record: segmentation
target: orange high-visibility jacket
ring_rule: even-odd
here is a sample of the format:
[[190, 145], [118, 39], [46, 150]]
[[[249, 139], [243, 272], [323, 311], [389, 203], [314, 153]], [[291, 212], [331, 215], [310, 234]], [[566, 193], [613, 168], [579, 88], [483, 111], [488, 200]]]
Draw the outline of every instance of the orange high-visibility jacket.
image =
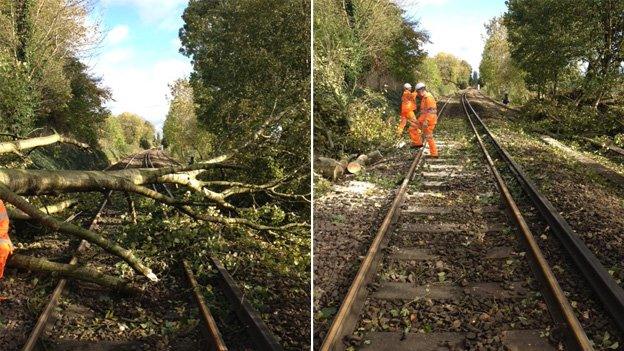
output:
[[419, 113], [419, 117], [425, 117], [425, 118], [430, 115], [437, 115], [437, 107], [436, 102], [432, 95], [428, 92], [425, 92], [421, 99]]
[[13, 251], [13, 246], [8, 234], [9, 228], [9, 220], [7, 212], [3, 202], [0, 199], [0, 278], [2, 278], [4, 273], [4, 269], [8, 258]]
[[415, 100], [416, 96], [416, 92], [413, 93], [408, 90], [404, 90], [402, 95], [401, 114], [405, 115], [415, 110], [416, 106]]

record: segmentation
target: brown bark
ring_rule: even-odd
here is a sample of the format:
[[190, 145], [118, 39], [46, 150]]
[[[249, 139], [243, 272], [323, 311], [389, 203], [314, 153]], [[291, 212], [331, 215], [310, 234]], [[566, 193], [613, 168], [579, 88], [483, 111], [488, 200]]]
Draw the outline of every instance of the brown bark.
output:
[[335, 181], [344, 175], [346, 165], [340, 162], [330, 158], [324, 157], [316, 157], [314, 164], [314, 168], [316, 172], [320, 174], [324, 177], [330, 180]]

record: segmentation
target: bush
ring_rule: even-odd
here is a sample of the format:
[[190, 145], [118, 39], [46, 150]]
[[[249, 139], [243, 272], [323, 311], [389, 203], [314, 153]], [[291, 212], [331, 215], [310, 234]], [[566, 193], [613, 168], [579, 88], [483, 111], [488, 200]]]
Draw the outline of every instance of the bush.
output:
[[571, 103], [556, 103], [552, 101], [544, 100], [532, 99], [523, 107], [523, 118], [531, 125], [531, 129], [542, 130], [565, 135], [580, 135], [584, 136], [601, 135], [605, 135], [614, 136], [623, 131], [623, 126], [621, 121], [623, 117], [621, 113], [616, 109], [612, 109], [602, 112], [589, 106], [583, 105], [578, 107]]
[[[360, 152], [365, 152], [372, 148], [389, 147], [394, 139], [394, 130], [393, 125], [386, 120], [387, 116], [392, 116], [387, 104], [377, 107], [371, 106], [373, 101], [357, 100], [350, 104], [348, 109], [349, 129], [345, 142], [345, 149], [349, 151]], [[394, 122], [396, 118], [390, 120]]]

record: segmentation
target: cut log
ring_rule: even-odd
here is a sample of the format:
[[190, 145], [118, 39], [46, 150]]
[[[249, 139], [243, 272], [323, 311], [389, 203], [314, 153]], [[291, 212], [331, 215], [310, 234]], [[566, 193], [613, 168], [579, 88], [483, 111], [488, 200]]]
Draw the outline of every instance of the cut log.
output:
[[345, 169], [345, 165], [339, 161], [330, 158], [322, 157], [317, 157], [314, 163], [314, 168], [316, 172], [320, 174], [324, 177], [330, 180], [335, 181], [341, 177], [344, 173]]
[[8, 266], [13, 268], [57, 274], [63, 277], [85, 281], [97, 284], [108, 288], [112, 290], [135, 294], [141, 290], [127, 283], [122, 279], [105, 274], [93, 268], [54, 262], [39, 258], [17, 254], [13, 254], [8, 261]]
[[380, 151], [376, 150], [367, 154], [363, 154], [357, 157], [354, 161], [350, 162], [347, 166], [347, 171], [352, 174], [359, 174], [363, 170], [365, 166], [375, 163], [383, 157]]

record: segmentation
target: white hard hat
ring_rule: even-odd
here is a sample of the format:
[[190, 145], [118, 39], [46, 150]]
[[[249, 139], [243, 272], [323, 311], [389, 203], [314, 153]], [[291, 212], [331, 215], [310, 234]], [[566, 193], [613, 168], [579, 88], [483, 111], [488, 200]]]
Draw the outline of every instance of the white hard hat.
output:
[[403, 87], [405, 88], [403, 89], [406, 89], [411, 90], [412, 87], [410, 83], [405, 83]]
[[416, 84], [415, 89], [415, 90], [419, 90], [424, 88], [427, 86], [424, 83], [420, 82]]

